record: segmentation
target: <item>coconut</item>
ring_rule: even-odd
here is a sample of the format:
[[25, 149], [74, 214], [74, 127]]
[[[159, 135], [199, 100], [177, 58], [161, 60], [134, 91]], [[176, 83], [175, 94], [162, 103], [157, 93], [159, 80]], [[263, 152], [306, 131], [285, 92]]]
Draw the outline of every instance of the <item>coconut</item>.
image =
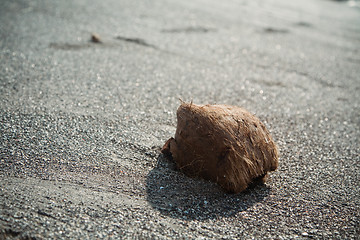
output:
[[274, 171], [278, 166], [278, 151], [277, 147], [265, 126], [259, 119], [244, 109], [239, 107], [226, 105], [198, 105], [191, 103], [182, 103], [177, 111], [177, 126], [175, 138], [170, 138], [165, 144], [162, 149], [162, 153], [175, 161], [178, 169], [190, 177], [200, 177], [217, 183], [228, 192], [235, 193], [243, 191], [251, 184], [260, 180], [264, 180], [269, 171]]

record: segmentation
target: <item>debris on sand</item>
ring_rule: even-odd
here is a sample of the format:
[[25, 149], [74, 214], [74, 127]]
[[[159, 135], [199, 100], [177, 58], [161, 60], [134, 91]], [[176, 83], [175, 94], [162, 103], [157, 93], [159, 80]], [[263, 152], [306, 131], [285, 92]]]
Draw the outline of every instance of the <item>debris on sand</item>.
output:
[[90, 41], [94, 43], [102, 43], [102, 41], [100, 37], [97, 33], [92, 33], [91, 36], [91, 40]]
[[191, 103], [182, 103], [177, 111], [177, 126], [175, 138], [170, 138], [165, 144], [162, 149], [163, 154], [174, 159], [178, 168], [187, 175], [191, 177], [199, 177], [216, 182], [229, 193], [237, 193], [243, 191], [251, 184], [260, 180], [263, 180], [269, 171], [274, 171], [278, 166], [278, 151], [277, 147], [263, 123], [256, 117], [244, 109], [236, 106], [220, 105], [198, 105]]

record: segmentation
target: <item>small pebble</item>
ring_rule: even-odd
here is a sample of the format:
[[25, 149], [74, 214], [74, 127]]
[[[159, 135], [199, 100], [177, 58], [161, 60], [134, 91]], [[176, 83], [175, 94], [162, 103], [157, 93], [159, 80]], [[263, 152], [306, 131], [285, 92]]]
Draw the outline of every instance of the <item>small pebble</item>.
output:
[[102, 41], [99, 35], [95, 33], [92, 33], [91, 36], [91, 42], [96, 43], [102, 43]]

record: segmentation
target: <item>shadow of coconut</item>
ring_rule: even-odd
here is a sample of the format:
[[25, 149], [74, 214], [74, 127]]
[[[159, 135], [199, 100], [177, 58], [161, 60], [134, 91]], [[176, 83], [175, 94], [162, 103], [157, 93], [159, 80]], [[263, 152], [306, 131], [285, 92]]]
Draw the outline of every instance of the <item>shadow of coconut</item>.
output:
[[158, 210], [163, 214], [175, 218], [189, 220], [201, 220], [212, 219], [220, 217], [229, 217], [247, 209], [256, 203], [261, 201], [270, 193], [270, 188], [264, 184], [258, 185], [239, 194], [226, 194], [219, 186], [214, 183], [200, 179], [193, 179], [186, 176], [182, 173], [176, 170], [175, 164], [166, 159], [161, 153], [158, 158], [157, 166], [149, 172], [146, 182], [147, 194], [147, 199], [153, 208]]

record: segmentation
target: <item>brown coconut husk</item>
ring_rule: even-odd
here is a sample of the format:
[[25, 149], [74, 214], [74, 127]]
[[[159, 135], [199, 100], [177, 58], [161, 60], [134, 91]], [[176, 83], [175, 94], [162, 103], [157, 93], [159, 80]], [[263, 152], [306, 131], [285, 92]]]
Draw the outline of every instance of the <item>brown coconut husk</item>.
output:
[[165, 144], [162, 151], [165, 155], [173, 158], [178, 168], [187, 175], [191, 177], [199, 177], [216, 182], [228, 192], [237, 193], [244, 190], [255, 181], [262, 179], [266, 176], [268, 171], [274, 171], [278, 166], [278, 149], [265, 126], [259, 119], [244, 109], [235, 106], [219, 105], [197, 105], [190, 103], [182, 103], [177, 111], [177, 126], [175, 138], [170, 138]]

